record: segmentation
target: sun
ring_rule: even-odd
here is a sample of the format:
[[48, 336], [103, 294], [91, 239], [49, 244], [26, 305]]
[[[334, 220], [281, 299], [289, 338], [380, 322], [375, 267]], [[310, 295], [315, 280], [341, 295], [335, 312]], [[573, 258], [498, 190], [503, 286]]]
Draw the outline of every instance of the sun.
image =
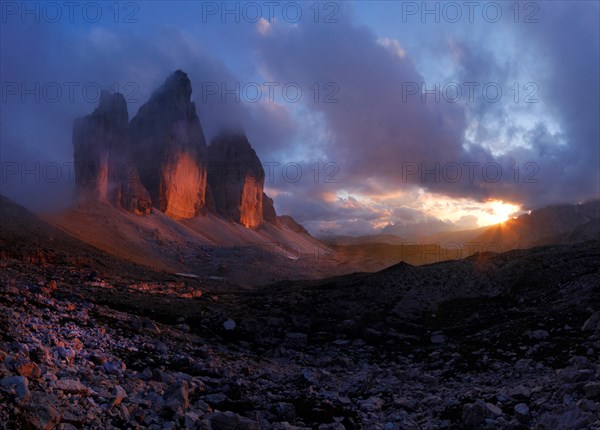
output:
[[487, 210], [482, 214], [478, 216], [478, 221], [481, 226], [492, 225], [502, 223], [508, 220], [511, 215], [519, 211], [520, 207], [519, 206], [501, 201], [494, 200], [487, 203], [486, 205], [488, 210]]
[[521, 205], [495, 198], [483, 201], [465, 198], [461, 199], [456, 199], [451, 197], [429, 194], [424, 192], [418, 196], [422, 200], [421, 210], [438, 218], [458, 225], [464, 229], [489, 226], [502, 223], [508, 220], [511, 216], [518, 215], [522, 213]]

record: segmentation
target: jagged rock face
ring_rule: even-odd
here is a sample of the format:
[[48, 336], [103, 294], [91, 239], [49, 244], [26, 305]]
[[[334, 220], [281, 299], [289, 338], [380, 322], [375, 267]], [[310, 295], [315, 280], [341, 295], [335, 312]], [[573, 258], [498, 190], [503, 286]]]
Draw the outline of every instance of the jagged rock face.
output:
[[249, 228], [258, 227], [263, 221], [263, 203], [264, 171], [258, 157], [245, 136], [241, 134], [232, 134], [230, 135], [222, 135], [214, 140], [208, 148], [209, 169], [208, 174], [208, 181], [213, 196], [216, 212], [221, 216], [239, 223]]
[[211, 146], [207, 147], [195, 106], [191, 101], [191, 84], [186, 74], [177, 70], [153, 94], [129, 124], [126, 102], [122, 95], [102, 92], [99, 106], [92, 114], [75, 121], [73, 139], [76, 174], [76, 196], [79, 201], [103, 201], [137, 213], [150, 213], [152, 205], [174, 219], [191, 218], [208, 211], [251, 228], [257, 228], [264, 220], [280, 227], [282, 223], [277, 216], [272, 200], [263, 192], [265, 175], [260, 161], [244, 134], [239, 133], [223, 134], [214, 140]]
[[263, 191], [263, 217], [264, 221], [266, 221], [278, 226], [281, 224], [279, 219], [277, 216], [274, 206], [273, 199], [269, 198]]
[[106, 91], [102, 91], [98, 108], [91, 114], [75, 120], [73, 131], [73, 137], [75, 172], [75, 199], [80, 202], [93, 201], [103, 201], [139, 214], [149, 213], [152, 207], [150, 195], [141, 183], [136, 166], [132, 161], [129, 155], [128, 115], [126, 103], [123, 95], [119, 93], [111, 94]]
[[142, 183], [149, 190], [154, 206], [175, 219], [190, 218], [200, 214], [205, 205], [205, 196], [207, 177], [205, 164], [206, 144], [204, 136], [195, 106], [191, 99], [192, 90], [190, 81], [185, 73], [178, 70], [169, 77], [162, 86], [155, 91], [148, 102], [141, 107], [138, 113], [132, 120], [130, 126], [132, 149]]

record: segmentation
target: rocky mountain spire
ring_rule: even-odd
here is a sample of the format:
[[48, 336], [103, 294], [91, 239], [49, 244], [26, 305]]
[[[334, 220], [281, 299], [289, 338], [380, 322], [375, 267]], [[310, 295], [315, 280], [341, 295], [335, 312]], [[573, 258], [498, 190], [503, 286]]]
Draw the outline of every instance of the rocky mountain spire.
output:
[[263, 192], [265, 175], [260, 160], [243, 132], [223, 133], [207, 146], [195, 105], [191, 100], [192, 88], [188, 76], [179, 70], [168, 77], [162, 86], [156, 89], [129, 124], [126, 102], [122, 94], [103, 91], [97, 109], [91, 114], [75, 121], [73, 136], [74, 154], [76, 169], [76, 194], [79, 201], [102, 201], [140, 213], [150, 213], [152, 205], [173, 219], [191, 218], [208, 211], [249, 228], [255, 228], [265, 221], [281, 227], [272, 200]]
[[112, 94], [107, 91], [102, 91], [98, 108], [91, 114], [75, 120], [73, 131], [73, 137], [75, 172], [75, 199], [80, 202], [91, 201], [103, 201], [136, 213], [149, 213], [152, 207], [149, 193], [143, 186], [140, 181], [136, 166], [129, 155], [128, 115], [126, 102], [122, 94], [118, 93]]
[[150, 192], [154, 206], [174, 219], [189, 218], [199, 215], [205, 206], [206, 180], [206, 143], [195, 106], [191, 99], [192, 90], [190, 80], [184, 72], [178, 70], [166, 79], [165, 83], [153, 93], [149, 101], [142, 106], [129, 125], [132, 144], [132, 152], [143, 184]]
[[265, 174], [259, 159], [244, 134], [235, 133], [233, 134], [223, 134], [212, 141], [208, 148], [209, 169], [208, 181], [214, 200], [216, 211], [221, 216], [239, 223], [249, 228], [258, 227], [263, 221], [263, 191]]

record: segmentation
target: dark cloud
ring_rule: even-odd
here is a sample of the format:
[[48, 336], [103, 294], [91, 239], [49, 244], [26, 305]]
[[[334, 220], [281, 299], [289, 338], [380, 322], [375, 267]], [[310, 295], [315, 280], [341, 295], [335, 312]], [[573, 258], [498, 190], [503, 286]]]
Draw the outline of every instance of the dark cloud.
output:
[[[314, 229], [329, 228], [364, 233], [377, 227], [381, 218], [400, 226], [412, 219], [431, 228], [449, 224], [424, 212], [416, 197], [406, 195], [421, 187], [432, 194], [468, 200], [468, 204], [494, 199], [520, 203], [527, 209], [547, 204], [599, 197], [599, 128], [599, 5], [588, 2], [541, 3], [538, 24], [516, 25], [509, 20], [475, 31], [467, 24], [429, 26], [421, 40], [406, 40], [413, 52], [403, 50], [403, 40], [384, 39], [363, 24], [350, 5], [343, 5], [336, 24], [315, 23], [305, 18], [295, 25], [278, 19], [261, 33], [254, 24], [204, 26], [194, 18], [200, 6], [190, 1], [185, 11], [161, 10], [160, 3], [142, 4], [148, 20], [135, 26], [31, 24], [10, 21], [3, 24], [0, 68], [3, 86], [0, 136], [2, 161], [35, 168], [34, 163], [67, 163], [72, 161], [71, 128], [73, 119], [93, 111], [96, 100], [87, 100], [80, 87], [90, 83], [128, 94], [130, 117], [174, 69], [184, 69], [192, 79], [193, 95], [208, 140], [224, 128], [243, 128], [264, 162], [304, 162], [302, 181], [287, 181], [278, 169], [276, 182], [268, 184], [274, 192], [277, 211], [290, 214]], [[428, 95], [425, 103], [418, 94], [406, 94], [415, 84], [426, 83], [431, 70], [418, 69], [424, 58], [439, 59], [438, 69], [451, 64], [437, 75], [458, 82], [498, 82], [506, 90], [501, 102], [451, 103]], [[294, 104], [279, 97], [273, 104], [263, 99], [258, 103], [206, 95], [206, 85], [223, 84], [228, 88], [267, 80], [300, 85], [305, 98]], [[69, 204], [71, 184], [65, 179], [41, 186], [14, 175], [0, 183], [2, 192], [35, 209], [46, 209], [49, 203]], [[72, 101], [64, 95], [54, 104], [6, 94], [7, 82], [27, 85], [57, 83], [66, 92], [65, 82], [79, 83]], [[524, 76], [537, 84], [539, 104], [512, 103], [506, 87]], [[324, 182], [325, 163], [335, 162], [337, 183]], [[474, 219], [465, 216], [452, 225], [474, 226]], [[415, 25], [402, 27], [398, 33], [409, 39]], [[309, 166], [318, 161], [319, 180]], [[385, 200], [376, 196], [405, 195]], [[313, 101], [315, 84], [320, 93]], [[403, 207], [413, 204], [414, 214]]]
[[[276, 27], [260, 44], [262, 58], [271, 73], [281, 79], [292, 79], [302, 83], [332, 81], [340, 87], [339, 103], [314, 105], [325, 117], [333, 138], [327, 152], [341, 165], [353, 173], [346, 185], [359, 192], [365, 191], [367, 178], [381, 178], [387, 190], [418, 185], [440, 194], [484, 200], [494, 198], [517, 202], [532, 207], [559, 201], [589, 198], [597, 195], [598, 173], [598, 18], [583, 4], [572, 6], [566, 4], [544, 8], [548, 12], [540, 17], [540, 24], [526, 26], [518, 36], [526, 40], [521, 49], [541, 53], [540, 64], [551, 68], [554, 73], [543, 73], [532, 77], [541, 89], [547, 117], [539, 116], [525, 126], [512, 123], [521, 111], [525, 114], [531, 111], [530, 106], [518, 105], [506, 94], [511, 76], [519, 72], [518, 51], [512, 59], [498, 58], [490, 49], [472, 40], [458, 41], [447, 47], [458, 62], [457, 82], [498, 83], [506, 92], [500, 103], [485, 102], [469, 105], [438, 102], [430, 95], [424, 103], [418, 95], [403, 100], [403, 84], [425, 82], [408, 56], [400, 59], [393, 50], [384, 48], [369, 30], [344, 22], [334, 26], [311, 25]], [[510, 146], [503, 141], [494, 149], [480, 144], [499, 138], [520, 136], [525, 146]], [[466, 139], [467, 117], [480, 123], [473, 140]], [[550, 131], [548, 125], [559, 125], [559, 131]], [[570, 28], [565, 33], [556, 31], [560, 26]], [[457, 171], [462, 175], [455, 182]]]
[[[50, 210], [63, 208], [70, 204], [73, 181], [69, 179], [68, 167], [73, 162], [71, 136], [73, 120], [94, 110], [97, 104], [100, 88], [121, 92], [126, 96], [130, 118], [136, 114], [138, 109], [175, 69], [184, 69], [192, 81], [193, 92], [192, 99], [196, 102], [203, 127], [208, 140], [224, 129], [243, 128], [260, 155], [267, 154], [271, 148], [280, 148], [293, 133], [295, 126], [287, 111], [264, 104], [245, 103], [232, 97], [222, 100], [220, 96], [202, 96], [207, 85], [226, 83], [230, 88], [237, 82], [248, 82], [233, 74], [214, 52], [209, 52], [198, 39], [176, 28], [166, 27], [152, 34], [100, 26], [85, 26], [74, 33], [72, 28], [49, 23], [25, 23], [8, 21], [2, 28], [2, 100], [0, 142], [2, 165], [1, 192], [35, 210]], [[63, 165], [62, 176], [58, 181], [49, 181], [43, 166]], [[15, 164], [19, 170], [13, 174]]]
[[561, 200], [581, 199], [592, 196], [600, 197], [600, 105], [600, 5], [596, 2], [564, 2], [551, 7], [543, 7], [539, 26], [529, 26], [524, 29], [525, 37], [531, 37], [536, 43], [537, 53], [548, 62], [547, 77], [543, 81], [548, 103], [553, 109], [563, 129], [565, 136], [566, 146], [553, 152], [548, 149], [547, 134], [541, 133], [533, 139], [537, 150], [543, 160], [551, 159], [549, 172], [554, 172], [553, 180], [549, 180], [546, 185], [555, 192], [550, 196]]

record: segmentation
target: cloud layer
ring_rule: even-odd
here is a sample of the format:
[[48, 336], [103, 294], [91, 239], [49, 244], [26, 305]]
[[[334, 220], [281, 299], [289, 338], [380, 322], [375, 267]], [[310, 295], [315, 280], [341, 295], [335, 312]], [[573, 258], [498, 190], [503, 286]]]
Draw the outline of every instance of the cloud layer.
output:
[[[192, 2], [167, 11], [157, 3], [140, 4], [139, 23], [126, 25], [106, 19], [94, 25], [82, 20], [71, 22], [28, 22], [3, 15], [2, 38], [2, 106], [1, 119], [2, 192], [37, 210], [48, 208], [51, 203], [69, 204], [71, 185], [65, 175], [53, 183], [36, 163], [72, 163], [71, 126], [73, 118], [93, 111], [95, 86], [123, 92], [128, 97], [130, 117], [169, 73], [180, 67], [190, 75], [203, 127], [209, 139], [224, 128], [243, 128], [263, 161], [271, 163], [274, 178], [266, 183], [280, 212], [292, 214], [314, 232], [324, 230], [356, 235], [374, 232], [387, 224], [465, 227], [475, 227], [475, 219], [489, 201], [510, 202], [528, 209], [556, 202], [573, 202], [599, 196], [599, 28], [597, 3], [554, 2], [540, 5], [537, 23], [524, 25], [506, 19], [494, 24], [486, 22], [443, 24], [420, 22], [400, 26], [396, 7], [385, 16], [372, 17], [359, 5], [341, 5], [336, 11], [336, 23], [317, 22], [306, 7], [297, 23], [276, 14], [275, 20], [219, 19], [202, 23], [202, 2]], [[52, 102], [48, 102], [57, 86], [64, 92]], [[495, 88], [500, 88], [503, 96], [493, 101]], [[475, 100], [469, 101], [465, 91], [470, 89]], [[302, 167], [300, 178], [289, 176]], [[71, 98], [66, 93], [77, 82]], [[303, 98], [294, 100], [298, 87]]]

